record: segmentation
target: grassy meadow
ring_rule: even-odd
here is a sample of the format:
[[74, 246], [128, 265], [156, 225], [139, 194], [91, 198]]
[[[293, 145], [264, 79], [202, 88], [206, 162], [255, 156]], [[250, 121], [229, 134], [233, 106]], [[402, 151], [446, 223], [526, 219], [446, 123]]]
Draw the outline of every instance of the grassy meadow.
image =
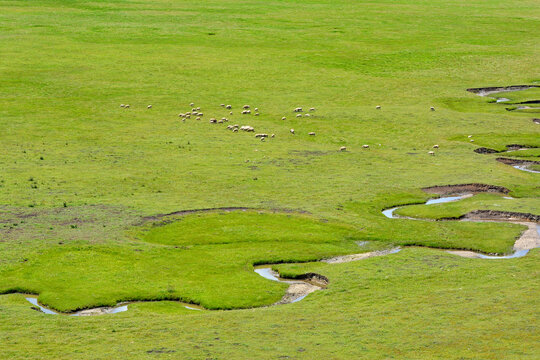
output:
[[[537, 307], [539, 250], [519, 259], [501, 260], [464, 259], [440, 249], [463, 249], [506, 254], [525, 227], [514, 224], [388, 219], [380, 211], [397, 205], [420, 204], [435, 196], [420, 189], [434, 185], [481, 183], [507, 187], [513, 200], [494, 194], [479, 194], [455, 203], [405, 206], [397, 214], [430, 219], [459, 216], [478, 209], [540, 213], [540, 175], [519, 170], [495, 160], [499, 156], [540, 161], [539, 109], [507, 110], [540, 97], [539, 88], [480, 97], [466, 88], [517, 85], [540, 85], [540, 5], [537, 1], [391, 0], [370, 1], [230, 0], [222, 1], [0, 0], [0, 355], [9, 359], [121, 359], [128, 358], [250, 359], [535, 359], [540, 351]], [[287, 285], [266, 280], [253, 272], [253, 265], [271, 263], [284, 277], [316, 272], [329, 278], [329, 287], [293, 304], [270, 306], [284, 295]], [[51, 316], [31, 310], [22, 293], [37, 294], [41, 303], [63, 312], [133, 300], [153, 301], [130, 304], [128, 312], [92, 317]], [[317, 263], [317, 259], [402, 246], [400, 253], [344, 264]], [[488, 155], [473, 152], [478, 146], [503, 151], [515, 143], [529, 149]], [[208, 310], [188, 311], [175, 301], [198, 303]], [[199, 107], [204, 115], [183, 120], [178, 115]], [[232, 124], [253, 126], [255, 133], [226, 130]], [[229, 122], [212, 124], [210, 118], [229, 118]], [[260, 133], [276, 135], [263, 141], [254, 136]], [[174, 212], [199, 209], [216, 210], [181, 214]], [[242, 115], [243, 105], [250, 105], [251, 114]], [[505, 103], [494, 102], [499, 96], [511, 99]], [[302, 118], [292, 110], [303, 106]], [[218, 210], [241, 206], [243, 211]]]

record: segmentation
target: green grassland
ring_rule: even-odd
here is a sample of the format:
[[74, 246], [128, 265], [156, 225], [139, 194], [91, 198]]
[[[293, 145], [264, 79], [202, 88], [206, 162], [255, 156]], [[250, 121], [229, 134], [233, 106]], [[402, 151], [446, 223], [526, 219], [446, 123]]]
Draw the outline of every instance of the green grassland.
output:
[[[522, 258], [503, 261], [458, 258], [439, 249], [468, 249], [490, 253], [507, 253], [523, 228], [514, 224], [423, 221], [385, 218], [380, 211], [397, 205], [420, 204], [433, 196], [420, 189], [444, 184], [483, 183], [507, 187], [515, 200], [484, 193], [456, 203], [400, 208], [399, 215], [437, 219], [485, 209], [540, 213], [539, 176], [495, 161], [500, 154], [480, 155], [473, 150], [483, 146], [501, 151], [511, 144], [526, 145], [532, 149], [502, 154], [538, 160], [540, 126], [531, 121], [535, 111], [506, 111], [507, 105], [467, 92], [466, 88], [540, 83], [540, 5], [535, 1], [428, 0], [334, 1], [204, 1], [0, 1], [0, 294], [0, 354], [8, 359], [54, 359], [171, 358], [199, 359], [354, 358], [385, 359], [533, 359], [538, 351], [538, 250]], [[265, 307], [281, 299], [287, 285], [266, 280], [253, 273], [253, 264], [272, 263], [285, 276], [314, 271], [330, 278], [329, 286], [296, 304]], [[40, 302], [64, 312], [128, 300], [163, 300], [129, 305], [129, 312], [90, 318], [51, 316], [31, 310], [23, 295], [12, 292], [38, 293]], [[396, 254], [345, 264], [322, 264], [318, 259], [397, 246], [411, 246]], [[538, 89], [494, 95], [517, 102], [538, 99]], [[245, 206], [247, 211], [213, 211], [181, 215], [161, 216], [179, 210]], [[248, 132], [226, 130], [232, 124], [253, 126], [256, 133], [276, 134], [263, 142]], [[179, 118], [193, 103], [204, 113], [201, 120]], [[180, 306], [178, 300], [200, 304], [209, 310], [195, 313]], [[293, 108], [317, 109], [298, 119]], [[209, 118], [229, 117], [227, 124], [210, 124]], [[242, 105], [251, 104], [252, 115], [241, 115]], [[233, 115], [219, 104], [231, 104]]]

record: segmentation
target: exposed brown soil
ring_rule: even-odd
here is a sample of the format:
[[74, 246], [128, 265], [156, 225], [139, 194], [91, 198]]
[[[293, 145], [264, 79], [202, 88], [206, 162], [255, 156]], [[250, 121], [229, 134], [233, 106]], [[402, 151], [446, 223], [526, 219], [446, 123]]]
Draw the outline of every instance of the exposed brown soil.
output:
[[529, 213], [524, 213], [504, 211], [492, 210], [476, 210], [466, 214], [462, 217], [463, 219], [480, 220], [487, 220], [510, 221], [514, 222], [517, 221], [535, 222], [536, 223], [540, 222], [540, 215], [537, 215]]
[[499, 151], [494, 149], [483, 147], [478, 148], [473, 151], [480, 154], [486, 154], [501, 153], [520, 150], [523, 149], [529, 149], [538, 148], [537, 146], [529, 145], [513, 144], [509, 144], [511, 145], [506, 145], [507, 150], [501, 150]]
[[483, 192], [496, 193], [507, 194], [511, 191], [504, 187], [500, 186], [484, 184], [474, 183], [469, 184], [465, 184], [447, 185], [427, 187], [422, 189], [424, 191], [428, 193], [432, 193], [442, 195], [448, 195], [466, 193], [479, 193]]
[[489, 154], [498, 153], [501, 151], [497, 151], [497, 150], [484, 147], [481, 147], [474, 150], [474, 152], [481, 154]]
[[496, 160], [502, 163], [509, 165], [540, 165], [540, 161], [526, 160], [517, 159], [503, 158], [497, 158]]
[[485, 96], [491, 94], [500, 92], [515, 91], [519, 91], [537, 87], [540, 87], [539, 85], [511, 85], [513, 86], [497, 87], [491, 87], [475, 88], [471, 88], [467, 89], [467, 91], [483, 96]]

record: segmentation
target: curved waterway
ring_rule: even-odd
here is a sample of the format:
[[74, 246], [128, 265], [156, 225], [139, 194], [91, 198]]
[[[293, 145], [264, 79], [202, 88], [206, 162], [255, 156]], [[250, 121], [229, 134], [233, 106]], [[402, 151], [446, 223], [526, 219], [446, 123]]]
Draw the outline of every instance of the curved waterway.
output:
[[[291, 279], [281, 278], [278, 273], [272, 270], [272, 264], [254, 266], [254, 272], [267, 280], [289, 284], [286, 293], [281, 300], [271, 305], [289, 304], [300, 301], [313, 292], [326, 288], [329, 279], [321, 275], [312, 273], [303, 275], [300, 279]], [[528, 228], [515, 243], [512, 254], [500, 256], [494, 255], [488, 255], [477, 252], [461, 250], [445, 250], [449, 253], [468, 258], [493, 259], [509, 259], [523, 257], [532, 249], [540, 247], [540, 224], [528, 221], [496, 219], [466, 219], [456, 219], [456, 221], [497, 222], [509, 222], [528, 226]], [[128, 310], [128, 305], [135, 302], [128, 302], [120, 303], [114, 307], [100, 307], [78, 311], [73, 313], [58, 313], [38, 303], [37, 295], [25, 295], [26, 299], [38, 310], [44, 313], [54, 315], [85, 316], [120, 313]], [[319, 261], [331, 264], [342, 263], [361, 260], [373, 257], [383, 256], [398, 253], [402, 249], [400, 247], [357, 254], [345, 255], [321, 260]], [[458, 201], [473, 196], [473, 192], [457, 195], [430, 199], [423, 204], [430, 205]], [[382, 214], [388, 218], [395, 219], [408, 219], [422, 221], [431, 221], [433, 220], [399, 216], [394, 213], [397, 209], [412, 205], [402, 205], [383, 210]], [[188, 310], [205, 310], [201, 307], [193, 304], [179, 303]], [[359, 247], [364, 246], [368, 242], [358, 242]], [[505, 199], [513, 199], [508, 196], [504, 196]]]
[[[521, 234], [520, 238], [516, 240], [513, 249], [513, 253], [508, 255], [488, 255], [477, 252], [461, 250], [447, 250], [447, 252], [456, 255], [469, 258], [494, 259], [509, 259], [523, 257], [532, 249], [540, 247], [540, 225], [535, 222], [507, 220], [502, 219], [498, 220], [488, 219], [468, 219], [456, 219], [456, 221], [492, 222], [510, 222], [516, 224], [525, 225], [529, 228]], [[473, 196], [472, 192], [460, 195], [437, 198], [428, 200], [424, 205], [453, 202], [458, 201]], [[412, 205], [405, 205], [391, 208], [382, 211], [382, 214], [388, 218], [395, 219], [405, 219], [427, 221], [431, 221], [433, 220], [400, 216], [393, 213], [397, 210], [397, 209]], [[512, 199], [511, 197], [505, 196], [504, 199]]]
[[[127, 311], [129, 305], [136, 302], [129, 302], [121, 303], [114, 307], [99, 307], [81, 310], [76, 312], [70, 313], [65, 313], [57, 312], [40, 304], [36, 295], [30, 295], [26, 294], [24, 298], [37, 308], [36, 309], [46, 314], [55, 315], [82, 316], [91, 316], [107, 314], [113, 314]], [[196, 305], [184, 303], [180, 303], [184, 308], [191, 310], [202, 310], [204, 309]]]

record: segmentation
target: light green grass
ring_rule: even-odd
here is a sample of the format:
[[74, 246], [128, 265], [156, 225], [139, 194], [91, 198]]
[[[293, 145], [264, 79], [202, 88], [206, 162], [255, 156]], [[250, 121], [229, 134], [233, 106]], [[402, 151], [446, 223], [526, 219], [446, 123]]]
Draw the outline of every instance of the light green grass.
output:
[[[252, 272], [254, 262], [311, 261], [324, 257], [363, 251], [354, 241], [373, 240], [370, 249], [401, 245], [417, 245], [505, 253], [521, 230], [513, 224], [448, 223], [387, 219], [380, 211], [391, 206], [422, 202], [431, 196], [420, 191], [423, 186], [480, 182], [507, 187], [529, 211], [540, 208], [538, 174], [523, 172], [472, 151], [480, 145], [501, 150], [508, 144], [539, 146], [540, 127], [531, 122], [532, 113], [505, 111], [505, 106], [465, 91], [471, 87], [539, 84], [540, 59], [538, 24], [540, 9], [536, 1], [334, 1], [93, 1], [0, 1], [0, 283], [3, 290], [24, 290], [40, 293], [40, 300], [63, 311], [128, 299], [160, 299], [197, 301], [211, 308], [237, 308], [269, 304], [283, 296], [285, 285], [264, 280]], [[533, 358], [538, 351], [534, 274], [538, 269], [536, 252], [520, 260], [485, 262], [456, 258], [437, 250], [407, 249], [394, 256], [345, 265], [312, 267], [331, 278], [329, 290], [313, 294], [300, 304], [262, 309], [189, 313], [169, 302], [130, 305], [128, 313], [89, 319], [47, 316], [32, 311], [21, 295], [0, 295], [0, 350], [5, 358], [147, 358], [151, 356], [193, 359], [208, 358], [434, 358]], [[181, 210], [235, 206], [266, 209], [262, 222], [252, 214], [191, 216], [150, 231], [143, 218]], [[277, 135], [263, 143], [250, 133], [228, 131], [227, 124], [254, 126], [254, 131]], [[179, 121], [178, 113], [189, 111], [191, 101], [202, 108], [203, 120]], [[266, 213], [277, 208], [311, 213], [300, 217]], [[294, 107], [317, 108], [310, 118], [295, 118]], [[260, 109], [260, 116], [238, 114], [244, 103]], [[487, 200], [467, 205], [467, 211], [499, 202]], [[209, 117], [230, 117], [229, 123], [210, 125]], [[515, 203], [501, 202], [501, 210], [511, 210]], [[219, 105], [233, 104], [232, 116]]]

